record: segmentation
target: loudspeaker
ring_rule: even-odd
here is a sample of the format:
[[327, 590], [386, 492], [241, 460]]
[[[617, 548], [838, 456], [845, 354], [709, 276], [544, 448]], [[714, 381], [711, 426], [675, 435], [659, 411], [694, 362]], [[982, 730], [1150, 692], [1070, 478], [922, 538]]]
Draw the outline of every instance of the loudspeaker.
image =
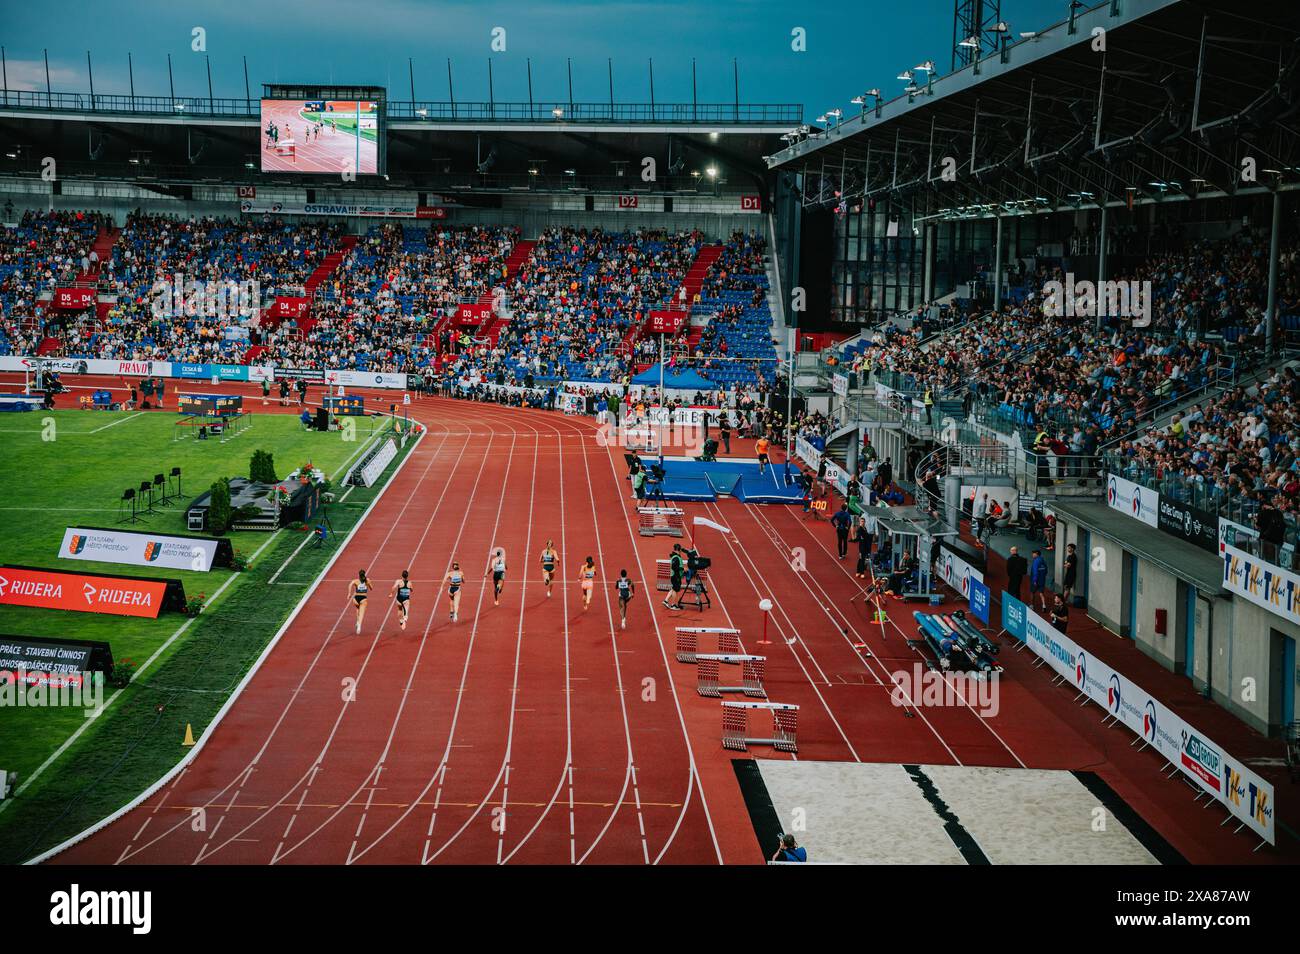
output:
[[316, 413], [314, 426], [317, 431], [327, 431], [329, 427], [329, 418], [328, 411], [322, 407], [317, 409]]

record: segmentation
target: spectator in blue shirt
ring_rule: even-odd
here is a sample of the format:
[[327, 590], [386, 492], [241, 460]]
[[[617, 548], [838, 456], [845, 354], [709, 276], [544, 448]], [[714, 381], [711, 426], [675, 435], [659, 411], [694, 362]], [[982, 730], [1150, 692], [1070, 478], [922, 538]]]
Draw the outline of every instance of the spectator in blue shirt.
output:
[[1047, 608], [1045, 595], [1048, 567], [1039, 550], [1034, 550], [1029, 569], [1031, 603], [1036, 607], [1041, 607], [1040, 612], [1047, 613]]

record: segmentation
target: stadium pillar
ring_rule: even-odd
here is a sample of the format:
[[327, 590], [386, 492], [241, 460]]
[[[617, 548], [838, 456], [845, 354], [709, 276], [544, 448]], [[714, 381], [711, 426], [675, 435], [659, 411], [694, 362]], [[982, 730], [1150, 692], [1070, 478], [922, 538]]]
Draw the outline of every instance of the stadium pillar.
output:
[[1273, 200], [1269, 260], [1267, 309], [1265, 331], [1265, 353], [1271, 356], [1274, 352], [1277, 316], [1277, 283], [1279, 264], [1279, 247], [1281, 208], [1281, 196], [1280, 189], [1274, 189]]
[[925, 227], [924, 254], [923, 265], [924, 271], [922, 300], [927, 304], [933, 301], [935, 284], [934, 273], [935, 246], [937, 239], [937, 227], [930, 222]]
[[[1107, 241], [1108, 229], [1107, 225], [1108, 209], [1105, 197], [1103, 195], [1101, 206], [1101, 214], [1098, 245], [1098, 276], [1097, 280], [1098, 296], [1098, 304], [1100, 305], [1101, 295], [1101, 285], [1106, 281], [1107, 271]], [[1100, 331], [1103, 321], [1103, 310], [1099, 305], [1096, 309], [1096, 329]]]
[[993, 308], [996, 312], [1000, 306], [1002, 273], [1002, 218], [999, 214], [995, 220], [995, 269], [993, 291]]

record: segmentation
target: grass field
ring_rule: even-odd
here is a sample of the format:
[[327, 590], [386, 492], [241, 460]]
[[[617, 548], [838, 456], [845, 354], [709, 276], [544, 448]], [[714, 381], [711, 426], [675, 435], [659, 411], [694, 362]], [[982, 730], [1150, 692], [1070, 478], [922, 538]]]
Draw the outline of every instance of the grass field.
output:
[[[68, 525], [115, 526], [121, 490], [172, 466], [181, 466], [186, 501], [204, 492], [219, 476], [246, 476], [252, 451], [264, 448], [274, 455], [277, 472], [285, 475], [309, 460], [331, 478], [338, 477], [364, 446], [370, 424], [358, 426], [355, 441], [344, 441], [339, 433], [305, 432], [293, 415], [257, 415], [250, 430], [227, 443], [171, 440], [175, 415], [160, 413], [54, 411], [55, 440], [42, 440], [42, 415], [0, 415], [0, 456], [7, 464], [0, 476], [0, 562], [122, 574], [180, 577], [188, 595], [205, 593], [211, 602], [195, 620], [173, 612], [149, 620], [0, 605], [0, 633], [109, 641], [115, 659], [130, 658], [145, 669], [15, 801], [0, 803], [0, 864], [19, 861], [66, 838], [126, 802], [174, 764], [184, 752], [178, 743], [188, 722], [200, 733], [291, 610], [332, 550], [304, 547], [276, 587], [268, 580], [304, 541], [301, 532], [233, 532], [234, 548], [254, 560], [242, 574], [219, 568], [206, 573], [57, 559], [64, 530]], [[81, 708], [0, 708], [0, 766], [28, 778], [87, 720]], [[354, 491], [330, 508], [330, 520], [340, 539], [354, 524], [381, 485]], [[134, 526], [162, 533], [185, 533], [183, 506], [177, 506]]]
[[[338, 130], [352, 134], [356, 133], [357, 120], [355, 115], [333, 113], [305, 112], [301, 116], [312, 122], [320, 121], [322, 117], [332, 119]], [[377, 129], [371, 127], [361, 129], [361, 138], [373, 142], [377, 141]]]

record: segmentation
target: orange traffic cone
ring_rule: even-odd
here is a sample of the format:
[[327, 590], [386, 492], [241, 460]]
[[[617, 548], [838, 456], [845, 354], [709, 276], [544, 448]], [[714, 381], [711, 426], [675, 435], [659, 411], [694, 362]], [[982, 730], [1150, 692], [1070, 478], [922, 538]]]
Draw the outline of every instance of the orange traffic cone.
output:
[[191, 724], [187, 723], [183, 742], [183, 746], [187, 747], [191, 747], [196, 744], [193, 733]]

